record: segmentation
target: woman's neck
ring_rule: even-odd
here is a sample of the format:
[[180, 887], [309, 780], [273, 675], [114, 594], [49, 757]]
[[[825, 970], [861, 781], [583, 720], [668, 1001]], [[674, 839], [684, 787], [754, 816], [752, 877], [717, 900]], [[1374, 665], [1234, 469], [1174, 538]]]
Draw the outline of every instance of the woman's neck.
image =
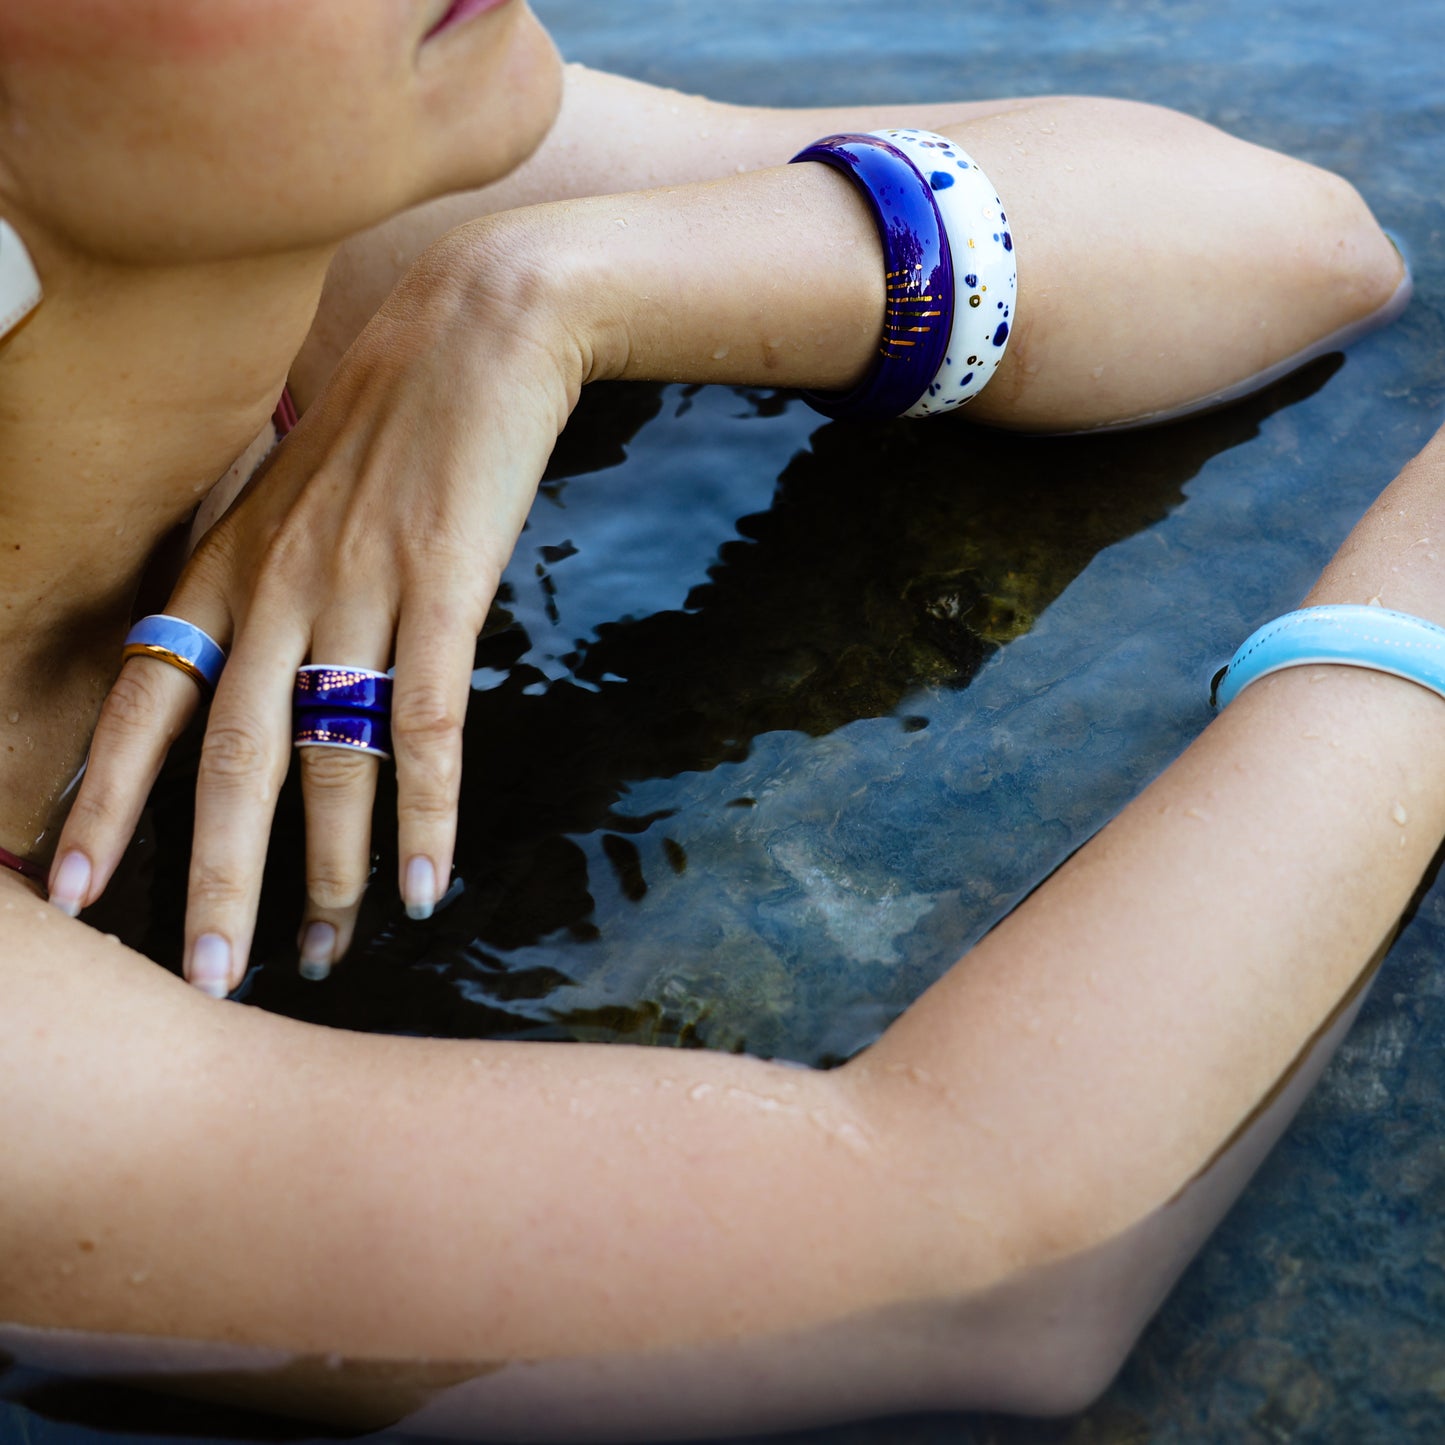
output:
[[48, 297], [29, 323], [0, 347], [0, 708], [0, 846], [41, 856], [63, 808], [62, 793], [82, 761], [100, 701], [113, 676], [137, 587], [159, 542], [187, 518], [216, 481], [266, 427], [290, 365], [309, 328], [330, 255], [319, 251], [260, 260], [174, 268], [119, 267], [37, 254]]

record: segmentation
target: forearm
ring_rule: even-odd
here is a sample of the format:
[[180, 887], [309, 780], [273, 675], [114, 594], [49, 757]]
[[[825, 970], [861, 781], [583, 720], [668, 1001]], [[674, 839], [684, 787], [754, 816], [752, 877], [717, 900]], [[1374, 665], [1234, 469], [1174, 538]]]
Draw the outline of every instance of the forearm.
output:
[[936, 129], [1032, 103], [1021, 99], [800, 109], [783, 109], [730, 105], [571, 64], [566, 67], [562, 109], [540, 149], [520, 168], [487, 187], [442, 198], [406, 213], [345, 244], [333, 265], [315, 327], [294, 378], [307, 401], [404, 271], [430, 245], [452, 228], [500, 212], [548, 202], [693, 183], [776, 166], [819, 135], [902, 123]]
[[[976, 419], [1015, 427], [1069, 430], [1142, 417], [1191, 404], [1284, 360], [1384, 305], [1403, 276], [1400, 260], [1350, 188], [1319, 171], [1243, 144], [1184, 117], [1113, 102], [1052, 100], [952, 126], [950, 134], [980, 163], [1004, 200], [1020, 266], [1013, 335], [1003, 366], [966, 414]], [[716, 182], [525, 208], [464, 227], [438, 245], [487, 292], [520, 272], [534, 291], [546, 291], [589, 355], [588, 378], [630, 377], [835, 388], [856, 379], [871, 359], [881, 325], [883, 282], [879, 245], [866, 206], [850, 184], [814, 165], [782, 166]]]
[[[1445, 742], [1440, 699], [1408, 682], [1355, 668], [1293, 667], [1247, 689], [1176, 764], [964, 960], [855, 1065], [876, 1089], [932, 1102], [937, 1112], [937, 1170], [960, 1181], [951, 1203], [967, 1213], [1010, 1221], [1019, 1258], [1067, 1253], [1109, 1237], [1161, 1205], [1200, 1170], [1296, 1060], [1391, 932], [1445, 834]], [[1371, 509], [1309, 597], [1310, 603], [1372, 601], [1445, 623], [1445, 579], [1431, 552], [1445, 525], [1445, 438], [1442, 434]]]
[[4, 915], [0, 994], [10, 1034], [0, 1056], [7, 1186], [0, 1200], [0, 1320], [87, 1330], [241, 1342], [357, 1358], [493, 1361], [638, 1354], [732, 1337], [804, 1329], [894, 1301], [907, 1221], [892, 1208], [895, 1139], [873, 1135], [845, 1077], [702, 1051], [415, 1040], [321, 1030], [251, 1009], [220, 1009], [153, 965], [81, 925], [22, 901]]

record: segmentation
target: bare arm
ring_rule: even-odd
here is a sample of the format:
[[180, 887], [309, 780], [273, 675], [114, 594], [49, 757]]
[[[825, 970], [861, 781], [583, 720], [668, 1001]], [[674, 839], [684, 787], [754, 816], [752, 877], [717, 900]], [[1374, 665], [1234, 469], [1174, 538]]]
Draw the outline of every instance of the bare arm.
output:
[[572, 64], [566, 66], [563, 105], [554, 127], [537, 153], [523, 166], [494, 184], [421, 206], [347, 242], [334, 263], [314, 330], [292, 376], [300, 397], [308, 402], [404, 271], [439, 235], [467, 221], [521, 206], [714, 179], [779, 164], [811, 140], [833, 131], [874, 127], [900, 121], [936, 129], [1026, 105], [1018, 100], [860, 108], [777, 109], [729, 105]]
[[1350, 186], [1324, 171], [1241, 141], [1175, 112], [1129, 102], [1061, 97], [791, 110], [726, 105], [571, 65], [559, 120], [538, 153], [518, 171], [485, 189], [434, 201], [346, 244], [334, 264], [315, 327], [292, 375], [298, 398], [308, 404], [406, 268], [441, 234], [470, 220], [512, 208], [721, 178], [779, 165], [810, 141], [829, 132], [904, 123], [952, 134], [980, 160], [1008, 205], [1019, 241], [1021, 302], [1012, 358], [968, 415], [991, 423], [1060, 430], [1150, 415], [1226, 390], [1287, 360], [1385, 303], [1403, 268]]
[[[741, 1058], [620, 1048], [431, 1042], [344, 1035], [213, 1003], [5, 883], [0, 1004], [7, 1188], [0, 1196], [0, 1318], [28, 1323], [260, 1343], [361, 1357], [462, 1361], [631, 1360], [763, 1335], [801, 1340], [814, 1384], [860, 1353], [854, 1330], [870, 1320], [869, 1400], [979, 1404], [967, 1359], [998, 1345], [981, 1304], [1010, 1289], [1051, 1326], [1094, 1303], [1078, 1286], [1050, 1289], [1048, 1270], [1095, 1257], [1178, 1194], [1303, 1052], [1390, 931], [1445, 831], [1445, 749], [1438, 699], [1400, 680], [1346, 669], [1299, 668], [1256, 684], [1119, 818], [908, 1011], [878, 1044], [845, 1068], [822, 1075]], [[1445, 433], [1375, 504], [1310, 597], [1313, 602], [1370, 600], [1445, 622], [1445, 590], [1421, 541], [1445, 528]], [[930, 1377], [882, 1346], [900, 1330], [951, 1349]], [[1106, 1293], [1130, 1267], [1128, 1254], [1085, 1279]], [[1117, 1325], [1120, 1349], [1142, 1319]], [[1184, 1218], [1186, 1249], [1204, 1224]]]
[[[854, 187], [824, 165], [787, 165], [681, 186], [524, 206], [456, 226], [425, 251], [371, 321], [264, 479], [205, 539], [167, 605], [232, 644], [202, 751], [187, 933], [190, 976], [203, 938], [209, 986], [226, 992], [243, 973], [273, 803], [289, 762], [289, 692], [294, 669], [315, 649], [383, 667], [394, 658], [401, 890], [408, 907], [425, 917], [450, 878], [464, 715], [475, 643], [555, 438], [586, 382], [614, 377], [842, 388], [856, 384], [877, 351], [885, 286], [877, 231]], [[1068, 429], [1134, 420], [1198, 403], [1381, 312], [1402, 292], [1403, 264], [1358, 197], [1341, 181], [1177, 115], [1127, 103], [1063, 100], [1036, 101], [953, 128], [1005, 197], [1020, 268], [1008, 354], [969, 414], [1010, 427]], [[89, 861], [86, 903], [103, 890], [167, 748], [196, 697], [183, 678], [141, 679], [127, 667], [97, 729], [89, 768], [57, 849]], [[344, 956], [369, 868], [372, 764], [309, 749], [301, 765], [308, 816], [308, 929], [317, 968]], [[316, 556], [318, 535], [348, 538], [333, 554]]]

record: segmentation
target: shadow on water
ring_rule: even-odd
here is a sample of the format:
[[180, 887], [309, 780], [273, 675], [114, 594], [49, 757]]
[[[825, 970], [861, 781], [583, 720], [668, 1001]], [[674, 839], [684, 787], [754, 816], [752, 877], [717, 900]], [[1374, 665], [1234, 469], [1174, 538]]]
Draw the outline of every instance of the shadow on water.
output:
[[[1242, 406], [1157, 429], [1071, 438], [1019, 437], [948, 420], [926, 426], [822, 424], [782, 471], [769, 508], [741, 517], [702, 580], [679, 579], [683, 606], [601, 623], [562, 658], [567, 675], [549, 679], [531, 660], [533, 640], [505, 604], [532, 581], [518, 557], [477, 651], [477, 667], [496, 684], [473, 695], [465, 740], [465, 792], [455, 888], [430, 924], [405, 921], [395, 897], [394, 815], [387, 799], [378, 807], [376, 877], [352, 959], [321, 988], [295, 978], [294, 932], [300, 905], [302, 819], [294, 786], [283, 798], [268, 868], [267, 897], [246, 998], [268, 1009], [343, 1027], [436, 1036], [617, 1037], [642, 1042], [742, 1047], [740, 1031], [708, 1039], [706, 1002], [680, 1014], [663, 999], [640, 995], [582, 1009], [555, 998], [588, 969], [588, 945], [599, 937], [595, 899], [600, 884], [640, 903], [649, 887], [635, 839], [669, 812], [634, 817], [618, 805], [630, 785], [742, 761], [762, 734], [788, 733], [796, 751], [856, 720], [890, 716], [919, 688], [964, 689], [988, 656], [1021, 635], [1100, 550], [1157, 522], [1180, 502], [1185, 484], [1212, 458], [1255, 437], [1268, 415], [1319, 390], [1341, 363], [1330, 357]], [[560, 444], [543, 489], [554, 503], [571, 487], [605, 485], [643, 433], [679, 425], [693, 391], [633, 385], [592, 389]], [[149, 919], [124, 930], [139, 947], [175, 967], [193, 767], [180, 759], [153, 799]], [[767, 426], [790, 405], [776, 394], [742, 392], [743, 412], [719, 423], [714, 445], [729, 446], [729, 428]], [[697, 886], [685, 847], [663, 829], [663, 855], [676, 885]], [[559, 936], [566, 945], [540, 960], [508, 956]], [[567, 556], [590, 543], [580, 534], [550, 553]], [[541, 581], [565, 591], [565, 566]], [[580, 840], [599, 835], [590, 856]]]

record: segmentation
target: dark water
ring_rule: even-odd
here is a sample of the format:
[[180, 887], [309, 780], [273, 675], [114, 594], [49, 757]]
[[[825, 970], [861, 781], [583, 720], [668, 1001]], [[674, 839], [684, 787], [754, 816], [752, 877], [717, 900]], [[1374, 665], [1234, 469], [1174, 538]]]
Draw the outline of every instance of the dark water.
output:
[[[856, 0], [742, 0], [707, 8], [680, 0], [538, 0], [569, 57], [723, 98], [800, 104], [1078, 91], [1157, 99], [1345, 173], [1412, 257], [1417, 300], [1394, 328], [1228, 412], [1144, 434], [1059, 440], [996, 437], [956, 423], [843, 428], [774, 393], [638, 386], [596, 390], [564, 438], [479, 655], [456, 895], [430, 926], [407, 923], [387, 882], [377, 883], [359, 955], [323, 987], [294, 976], [299, 817], [293, 799], [282, 819], [249, 999], [268, 1008], [345, 1026], [442, 1035], [613, 1038], [832, 1061], [851, 1055], [1177, 753], [1207, 720], [1207, 676], [1255, 624], [1293, 605], [1360, 511], [1445, 416], [1445, 106], [1440, 97], [1445, 11], [1433, 0], [1361, 8], [1328, 0], [1155, 4], [921, 0], [906, 13]], [[797, 1437], [817, 1445], [1019, 1442], [1395, 1442], [1445, 1439], [1445, 970], [1445, 891], [1434, 889], [1402, 934], [1355, 1030], [1291, 1132], [1158, 1317], [1104, 1402], [1078, 1420], [1049, 1425], [960, 1417], [864, 1424]], [[214, 1414], [70, 1393], [35, 1408], [0, 1404], [0, 1439], [59, 1445], [168, 1431], [199, 1440], [258, 1433]], [[174, 901], [184, 870], [187, 783], [181, 771], [157, 792], [137, 897]], [[158, 959], [174, 961], [173, 905], [128, 929]], [[379, 880], [395, 876], [382, 819]]]

